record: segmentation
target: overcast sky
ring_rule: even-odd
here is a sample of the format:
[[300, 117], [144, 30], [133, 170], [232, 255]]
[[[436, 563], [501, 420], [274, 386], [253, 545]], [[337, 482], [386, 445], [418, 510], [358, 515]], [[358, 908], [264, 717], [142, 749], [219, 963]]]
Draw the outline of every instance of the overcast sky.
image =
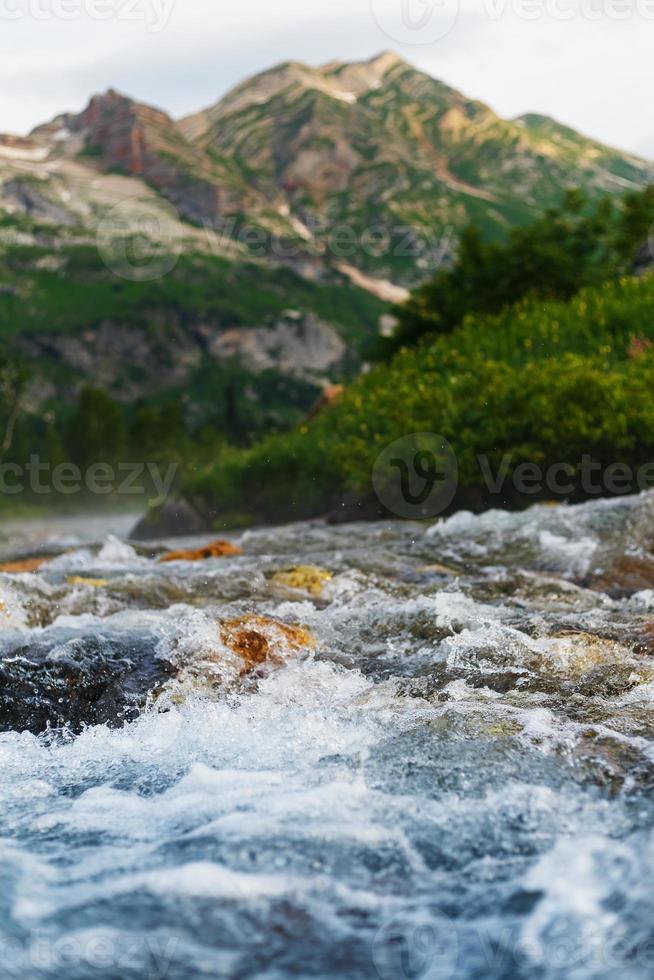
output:
[[240, 80], [277, 62], [295, 58], [315, 65], [332, 60], [364, 59], [390, 48], [422, 69], [488, 104], [507, 118], [530, 110], [546, 113], [608, 143], [654, 158], [654, 119], [650, 111], [654, 81], [654, 0], [459, 0], [408, 0], [197, 0], [0, 0], [0, 131], [22, 133], [63, 110], [79, 110], [92, 93], [114, 87], [179, 116], [209, 105]]

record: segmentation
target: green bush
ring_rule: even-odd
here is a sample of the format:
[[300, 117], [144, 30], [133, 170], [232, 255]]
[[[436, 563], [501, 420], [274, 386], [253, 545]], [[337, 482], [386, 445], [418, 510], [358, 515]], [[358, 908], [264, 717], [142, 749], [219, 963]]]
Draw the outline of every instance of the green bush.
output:
[[82, 389], [77, 407], [68, 422], [66, 440], [71, 459], [86, 467], [98, 462], [114, 464], [125, 459], [127, 447], [127, 433], [123, 414], [119, 406], [105, 392], [89, 387]]
[[439, 270], [433, 278], [414, 291], [408, 302], [394, 310], [399, 322], [395, 335], [374, 345], [374, 356], [383, 359], [404, 346], [411, 346], [427, 335], [450, 333], [470, 314], [498, 313], [525, 297], [568, 300], [584, 287], [595, 286], [629, 272], [639, 247], [646, 241], [654, 219], [654, 185], [627, 195], [617, 204], [607, 197], [590, 208], [580, 191], [569, 191], [562, 208], [549, 210], [545, 215], [525, 227], [513, 227], [503, 241], [485, 241], [476, 225], [468, 226], [460, 240], [456, 260], [452, 267]]
[[485, 492], [477, 455], [484, 454], [496, 465], [505, 453], [511, 454], [511, 469], [527, 460], [545, 466], [565, 460], [575, 467], [585, 453], [605, 466], [620, 461], [636, 466], [654, 459], [654, 321], [654, 279], [628, 279], [584, 291], [568, 303], [524, 302], [496, 317], [470, 317], [452, 334], [401, 352], [387, 365], [379, 365], [348, 388], [339, 402], [294, 432], [269, 437], [245, 452], [231, 450], [186, 483], [188, 493], [215, 512], [243, 510], [243, 500], [258, 519], [274, 520], [321, 515], [349, 491], [364, 496], [371, 493], [371, 471], [377, 455], [389, 442], [415, 431], [433, 431], [447, 438], [457, 452], [462, 492]]

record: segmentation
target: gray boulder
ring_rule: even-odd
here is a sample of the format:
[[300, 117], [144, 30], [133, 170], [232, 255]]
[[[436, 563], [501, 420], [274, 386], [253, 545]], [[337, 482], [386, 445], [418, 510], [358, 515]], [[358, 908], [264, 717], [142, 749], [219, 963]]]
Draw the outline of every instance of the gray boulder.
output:
[[149, 541], [164, 538], [202, 534], [211, 530], [208, 522], [185, 498], [174, 500], [167, 500], [162, 504], [149, 510], [139, 521], [130, 533], [130, 539], [136, 541]]

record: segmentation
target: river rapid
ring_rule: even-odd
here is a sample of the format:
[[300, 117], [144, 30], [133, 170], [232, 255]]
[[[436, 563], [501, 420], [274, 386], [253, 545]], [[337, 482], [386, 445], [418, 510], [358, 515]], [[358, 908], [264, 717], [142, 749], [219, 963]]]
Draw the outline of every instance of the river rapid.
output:
[[[334, 977], [391, 979], [652, 978], [654, 964], [654, 496], [644, 495], [571, 507], [536, 507], [521, 513], [458, 514], [431, 524], [396, 522], [330, 527], [320, 522], [251, 531], [232, 538], [244, 554], [198, 561], [157, 561], [165, 547], [198, 546], [204, 539], [139, 546], [127, 541], [128, 520], [93, 520], [10, 527], [0, 542], [3, 560], [36, 553], [48, 560], [35, 571], [0, 574], [0, 976], [22, 980], [220, 977]], [[249, 651], [260, 630], [302, 626], [297, 644], [279, 629], [272, 643], [280, 654], [245, 671], [219, 626], [247, 621]], [[296, 566], [313, 566], [314, 579], [281, 574]]]

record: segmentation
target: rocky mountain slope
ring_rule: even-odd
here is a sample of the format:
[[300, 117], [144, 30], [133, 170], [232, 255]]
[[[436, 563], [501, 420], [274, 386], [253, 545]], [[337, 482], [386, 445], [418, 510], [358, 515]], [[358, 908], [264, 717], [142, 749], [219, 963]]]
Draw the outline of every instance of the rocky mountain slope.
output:
[[355, 231], [355, 264], [409, 280], [433, 262], [433, 251], [472, 217], [494, 231], [559, 200], [563, 186], [583, 186], [590, 192], [617, 191], [644, 183], [654, 172], [651, 165], [603, 146], [540, 116], [528, 116], [512, 121], [501, 120], [491, 109], [417, 70], [390, 52], [362, 64], [334, 63], [315, 70], [299, 63], [284, 64], [243, 83], [210, 109], [181, 121], [180, 127], [188, 140], [216, 158], [232, 160], [280, 214], [290, 216], [299, 235], [307, 240], [344, 223]]
[[559, 201], [566, 186], [582, 186], [590, 196], [642, 186], [654, 178], [654, 165], [603, 146], [541, 115], [508, 121], [388, 52], [361, 64], [334, 63], [317, 68], [289, 61], [242, 83], [209, 108], [179, 121], [112, 90], [93, 97], [81, 113], [64, 113], [24, 137], [0, 136], [0, 355], [6, 342], [32, 365], [28, 407], [43, 420], [74, 404], [82, 385], [93, 381], [124, 406], [170, 397], [185, 403], [187, 414], [220, 425], [211, 414], [217, 391], [233, 390], [222, 415], [240, 419], [234, 429], [247, 435], [298, 421], [325, 387], [357, 373], [363, 349], [380, 328], [389, 329], [384, 303], [399, 301], [453, 251], [459, 230], [472, 219], [493, 235]]
[[29, 367], [29, 380], [23, 406], [37, 416], [66, 411], [86, 383], [102, 389], [123, 406], [172, 398], [180, 401], [198, 418], [209, 415], [226, 390], [233, 387], [248, 412], [248, 431], [259, 431], [256, 415], [274, 425], [300, 420], [325, 387], [358, 371], [360, 348], [375, 334], [384, 306], [378, 299], [344, 279], [339, 283], [311, 282], [292, 271], [196, 253], [181, 256], [165, 277], [139, 283], [115, 275], [92, 246], [71, 242], [53, 244], [41, 224], [7, 228], [19, 240], [0, 250], [0, 354], [6, 347]]
[[196, 247], [252, 256], [290, 265], [311, 276], [366, 274], [365, 287], [384, 291], [374, 280], [412, 286], [450, 252], [463, 225], [473, 218], [494, 234], [560, 200], [562, 188], [582, 185], [589, 194], [639, 187], [654, 178], [653, 164], [604, 146], [544, 116], [529, 115], [510, 121], [387, 52], [364, 63], [336, 63], [314, 68], [295, 62], [284, 63], [241, 83], [210, 108], [179, 121], [112, 90], [93, 98], [80, 114], [66, 113], [33, 131], [29, 139], [0, 138], [0, 203], [10, 210], [28, 212], [52, 223], [93, 226], [109, 203], [148, 193], [173, 205]]

